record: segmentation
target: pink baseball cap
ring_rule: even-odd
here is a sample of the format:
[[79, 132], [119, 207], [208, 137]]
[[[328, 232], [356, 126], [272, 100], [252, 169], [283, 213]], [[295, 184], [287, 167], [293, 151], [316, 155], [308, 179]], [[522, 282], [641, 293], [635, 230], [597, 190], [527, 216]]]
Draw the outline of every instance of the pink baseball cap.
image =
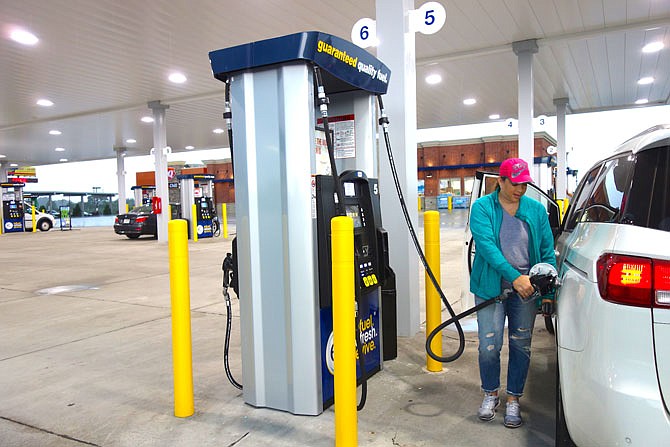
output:
[[528, 183], [534, 183], [530, 175], [528, 165], [523, 159], [515, 158], [511, 158], [503, 161], [499, 171], [500, 175], [509, 179], [513, 184]]

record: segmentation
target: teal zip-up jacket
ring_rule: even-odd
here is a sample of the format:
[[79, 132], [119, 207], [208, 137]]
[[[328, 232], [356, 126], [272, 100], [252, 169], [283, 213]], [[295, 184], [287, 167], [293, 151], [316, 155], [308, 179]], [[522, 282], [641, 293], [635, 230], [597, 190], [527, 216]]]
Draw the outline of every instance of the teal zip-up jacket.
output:
[[[492, 193], [479, 198], [473, 204], [470, 216], [470, 228], [475, 244], [475, 257], [470, 278], [470, 291], [481, 298], [488, 299], [498, 297], [502, 292], [500, 279], [504, 278], [511, 283], [521, 275], [504, 257], [500, 247], [499, 236], [503, 215], [503, 210], [498, 198], [499, 190]], [[525, 196], [521, 197], [519, 207], [515, 216], [528, 224], [529, 236], [529, 258], [531, 266], [541, 262], [548, 263], [556, 267], [553, 236], [545, 208], [540, 202]]]

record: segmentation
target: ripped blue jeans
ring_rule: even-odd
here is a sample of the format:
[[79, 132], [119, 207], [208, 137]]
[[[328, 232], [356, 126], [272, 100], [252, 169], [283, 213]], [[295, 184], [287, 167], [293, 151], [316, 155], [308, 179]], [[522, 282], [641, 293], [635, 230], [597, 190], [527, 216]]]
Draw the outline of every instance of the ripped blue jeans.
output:
[[[507, 379], [507, 394], [515, 396], [522, 396], [528, 372], [530, 361], [532, 333], [537, 312], [537, 307], [534, 299], [524, 303], [515, 292], [512, 296], [501, 303], [495, 303], [477, 312], [479, 347], [479, 366], [482, 389], [486, 392], [494, 392], [500, 388], [500, 354], [503, 342], [505, 320], [506, 316], [508, 320], [509, 356]], [[476, 295], [474, 303], [479, 304], [485, 300]]]

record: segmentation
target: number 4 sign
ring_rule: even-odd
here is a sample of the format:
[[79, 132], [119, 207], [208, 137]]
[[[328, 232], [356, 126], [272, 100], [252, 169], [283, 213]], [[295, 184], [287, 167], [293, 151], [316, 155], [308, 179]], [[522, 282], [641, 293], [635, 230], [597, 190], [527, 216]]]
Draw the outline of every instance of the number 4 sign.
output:
[[[411, 31], [418, 32], [425, 34], [433, 34], [439, 31], [443, 26], [446, 21], [446, 10], [439, 2], [427, 2], [418, 9], [410, 11], [409, 22]], [[359, 47], [364, 48], [377, 45], [378, 41], [376, 33], [376, 21], [369, 18], [364, 18], [357, 21], [352, 28], [351, 37], [351, 41]]]

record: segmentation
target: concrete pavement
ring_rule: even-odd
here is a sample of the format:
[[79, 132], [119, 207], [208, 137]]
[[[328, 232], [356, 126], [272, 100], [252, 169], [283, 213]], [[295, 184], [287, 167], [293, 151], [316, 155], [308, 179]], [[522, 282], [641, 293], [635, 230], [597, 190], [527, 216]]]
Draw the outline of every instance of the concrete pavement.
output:
[[[133, 241], [116, 235], [110, 227], [89, 227], [70, 231], [1, 235], [0, 245], [0, 446], [268, 446], [334, 446], [334, 414], [332, 408], [317, 417], [296, 416], [280, 411], [255, 408], [244, 403], [241, 392], [228, 383], [222, 365], [222, 348], [225, 326], [225, 310], [221, 290], [221, 262], [231, 243], [221, 237], [189, 243], [195, 415], [183, 419], [173, 416], [170, 301], [167, 245], [145, 237]], [[555, 345], [539, 317], [535, 329], [531, 367], [521, 411], [526, 425], [512, 431], [502, 426], [502, 412], [490, 423], [479, 422], [475, 415], [480, 402], [476, 334], [468, 333], [465, 354], [441, 373], [425, 372], [424, 332], [398, 339], [398, 359], [384, 363], [384, 370], [369, 380], [367, 406], [358, 415], [359, 446], [553, 446], [555, 386]], [[442, 212], [442, 279], [447, 296], [460, 311], [462, 225], [466, 210]], [[230, 360], [234, 376], [241, 381], [238, 305], [234, 298]], [[456, 350], [455, 332], [445, 331], [444, 349]]]

